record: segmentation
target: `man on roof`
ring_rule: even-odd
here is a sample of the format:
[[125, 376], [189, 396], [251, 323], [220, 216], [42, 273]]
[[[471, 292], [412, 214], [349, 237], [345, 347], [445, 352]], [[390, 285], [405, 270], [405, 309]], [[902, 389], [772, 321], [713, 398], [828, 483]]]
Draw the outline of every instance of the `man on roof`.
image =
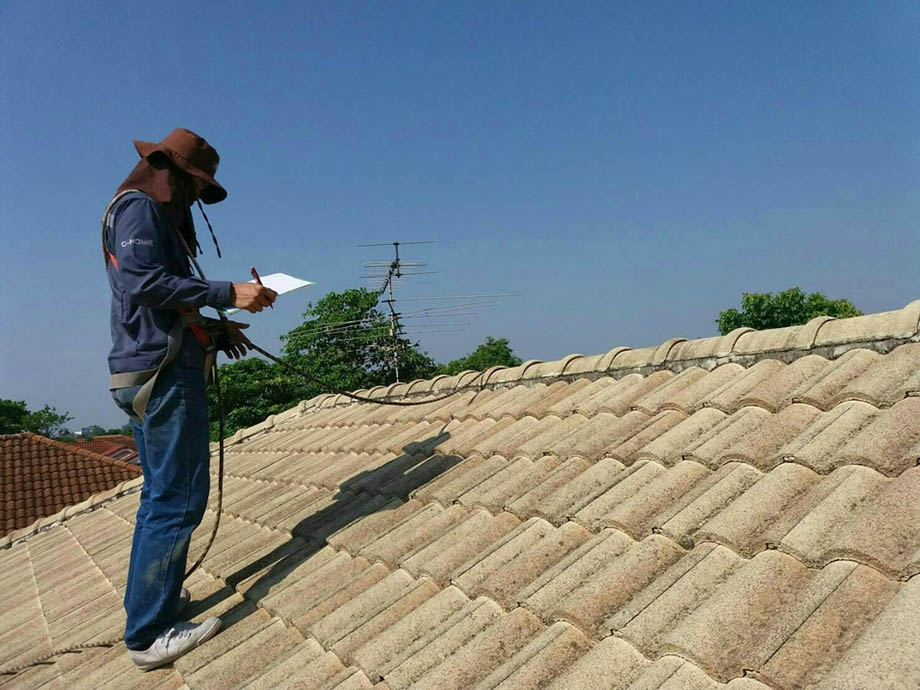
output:
[[202, 137], [186, 129], [175, 129], [161, 143], [133, 142], [141, 158], [105, 210], [102, 226], [103, 253], [112, 296], [110, 324], [113, 346], [109, 355], [110, 389], [117, 405], [129, 415], [144, 477], [130, 558], [124, 603], [126, 612], [125, 644], [134, 663], [145, 671], [171, 662], [218, 633], [221, 619], [212, 617], [199, 624], [178, 620], [190, 594], [182, 587], [191, 534], [203, 518], [209, 491], [209, 426], [205, 376], [216, 349], [238, 359], [247, 353], [249, 342], [240, 330], [247, 325], [200, 317], [198, 308], [208, 306], [220, 309], [235, 307], [255, 313], [272, 304], [277, 293], [258, 284], [207, 280], [191, 272], [199, 249], [191, 213], [192, 203], [214, 204], [226, 198], [227, 192], [214, 178], [220, 157]]

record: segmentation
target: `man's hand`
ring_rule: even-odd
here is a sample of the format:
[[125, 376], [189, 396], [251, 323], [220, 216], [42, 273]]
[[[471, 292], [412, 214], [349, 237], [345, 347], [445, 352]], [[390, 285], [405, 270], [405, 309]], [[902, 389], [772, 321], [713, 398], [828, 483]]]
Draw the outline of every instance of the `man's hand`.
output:
[[246, 355], [248, 350], [252, 350], [252, 344], [246, 336], [242, 333], [242, 329], [249, 328], [248, 324], [233, 321], [212, 319], [204, 317], [204, 327], [212, 339], [216, 349], [222, 351], [230, 358], [239, 360]]
[[225, 347], [218, 346], [227, 356], [238, 360], [245, 356], [248, 350], [252, 350], [252, 344], [242, 330], [248, 328], [249, 324], [233, 321], [226, 321], [226, 326], [224, 334], [226, 338], [226, 342]]
[[244, 283], [236, 283], [232, 285], [233, 303], [235, 307], [246, 310], [252, 313], [260, 312], [266, 307], [272, 304], [275, 300], [277, 296], [277, 292], [269, 288], [254, 283], [246, 282]]

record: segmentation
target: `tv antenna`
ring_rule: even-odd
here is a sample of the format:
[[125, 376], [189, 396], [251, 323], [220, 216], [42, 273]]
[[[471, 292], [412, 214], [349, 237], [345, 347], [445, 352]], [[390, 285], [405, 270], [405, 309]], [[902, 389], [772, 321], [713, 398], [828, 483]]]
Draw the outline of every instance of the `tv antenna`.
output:
[[420, 271], [412, 269], [427, 267], [427, 261], [405, 261], [401, 259], [399, 252], [400, 245], [434, 244], [434, 241], [397, 242], [389, 243], [365, 244], [357, 246], [364, 247], [393, 246], [395, 257], [391, 262], [377, 261], [364, 261], [363, 268], [380, 271], [385, 268], [385, 272], [372, 273], [361, 277], [369, 280], [369, 289], [375, 289], [378, 295], [387, 293], [387, 299], [380, 300], [387, 304], [390, 315], [390, 323], [389, 336], [392, 341], [393, 361], [397, 383], [399, 379], [399, 337], [402, 333], [402, 326], [399, 320], [399, 314], [395, 309], [394, 281], [405, 276], [437, 273], [433, 271]]
[[[400, 246], [434, 244], [433, 241], [395, 242], [362, 244], [358, 247], [393, 247], [394, 257], [391, 261], [364, 261], [363, 266], [369, 272], [361, 277], [368, 280], [367, 288], [378, 295], [378, 299], [386, 304], [389, 312], [389, 328], [385, 337], [390, 340], [396, 381], [400, 381], [399, 374], [400, 351], [403, 345], [400, 340], [400, 336], [434, 333], [456, 332], [471, 324], [465, 321], [457, 322], [452, 318], [475, 315], [474, 308], [496, 306], [502, 297], [518, 296], [514, 293], [508, 293], [399, 298], [403, 302], [435, 302], [430, 306], [421, 306], [404, 313], [397, 310], [397, 299], [394, 293], [395, 282], [409, 276], [434, 274], [438, 271], [419, 270], [427, 267], [427, 261], [405, 261], [400, 255]], [[351, 324], [339, 324], [343, 336], [357, 327]], [[409, 325], [404, 330], [403, 321], [412, 321]], [[438, 320], [435, 322], [425, 322], [429, 319]]]

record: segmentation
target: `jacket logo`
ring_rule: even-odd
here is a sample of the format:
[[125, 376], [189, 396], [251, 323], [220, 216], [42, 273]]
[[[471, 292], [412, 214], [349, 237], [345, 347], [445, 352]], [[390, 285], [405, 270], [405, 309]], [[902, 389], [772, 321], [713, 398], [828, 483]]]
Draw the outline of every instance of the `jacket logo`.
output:
[[127, 247], [131, 245], [137, 245], [141, 246], [154, 247], [154, 240], [150, 239], [137, 239], [133, 238], [121, 242], [121, 247]]

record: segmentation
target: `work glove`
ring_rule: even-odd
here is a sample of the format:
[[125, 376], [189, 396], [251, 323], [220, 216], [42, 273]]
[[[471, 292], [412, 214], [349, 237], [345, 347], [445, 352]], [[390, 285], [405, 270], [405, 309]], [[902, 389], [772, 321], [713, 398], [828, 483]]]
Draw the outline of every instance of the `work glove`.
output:
[[252, 344], [242, 330], [248, 328], [249, 324], [224, 319], [220, 320], [205, 318], [205, 328], [211, 337], [216, 349], [221, 351], [229, 358], [238, 360], [246, 355], [248, 351], [252, 349]]

